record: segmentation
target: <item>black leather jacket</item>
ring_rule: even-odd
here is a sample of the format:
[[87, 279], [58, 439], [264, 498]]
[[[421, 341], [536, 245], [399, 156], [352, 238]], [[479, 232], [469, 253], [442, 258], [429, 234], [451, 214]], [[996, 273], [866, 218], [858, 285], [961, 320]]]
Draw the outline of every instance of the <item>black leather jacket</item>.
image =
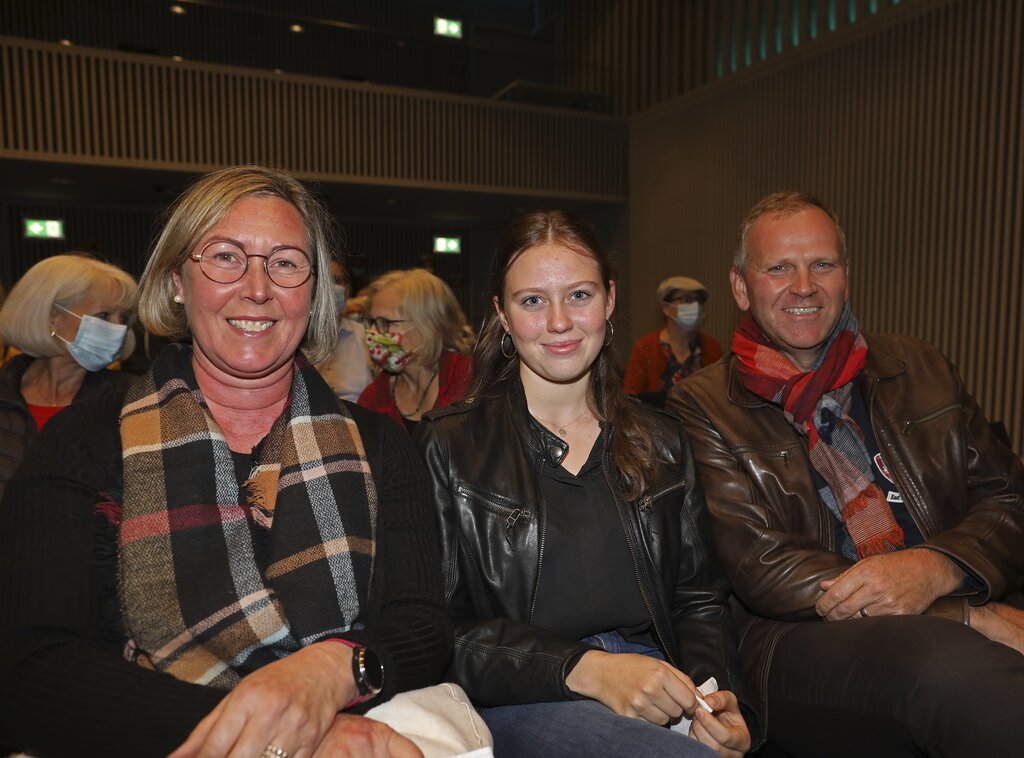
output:
[[[540, 471], [545, 461], [557, 466], [568, 449], [564, 441], [548, 432], [528, 414], [522, 389], [516, 378], [503, 397], [471, 400], [431, 413], [415, 432], [431, 473], [442, 533], [446, 599], [455, 619], [455, 652], [449, 677], [463, 686], [473, 700], [483, 706], [577, 699], [564, 682], [572, 666], [591, 647], [531, 625], [539, 579], [543, 570], [547, 506], [542, 496]], [[603, 468], [621, 518], [645, 603], [649, 610], [655, 635], [666, 658], [698, 683], [711, 676], [744, 701], [734, 623], [728, 607], [729, 587], [714, 558], [709, 519], [687, 439], [679, 421], [668, 415], [637, 403], [636, 412], [643, 415], [666, 461], [656, 464], [647, 495], [634, 502], [625, 501], [609, 456], [611, 427], [601, 424], [605, 438]]]

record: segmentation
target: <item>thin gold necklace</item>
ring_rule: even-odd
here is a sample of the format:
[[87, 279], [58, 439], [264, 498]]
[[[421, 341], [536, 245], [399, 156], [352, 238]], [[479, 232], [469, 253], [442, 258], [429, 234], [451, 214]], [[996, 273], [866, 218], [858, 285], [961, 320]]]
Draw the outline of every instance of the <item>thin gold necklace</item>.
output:
[[434, 371], [423, 391], [416, 407], [411, 413], [407, 414], [401, 410], [398, 404], [395, 388], [398, 378], [397, 374], [390, 383], [391, 396], [396, 409], [403, 419], [410, 419], [410, 417], [415, 416], [421, 411], [434, 379], [438, 377], [439, 371], [439, 365]]
[[567, 434], [567, 429], [570, 427], [590, 412], [590, 408], [586, 408], [583, 412], [567, 423], [563, 425], [559, 425], [552, 421], [539, 416], [538, 414], [534, 413], [532, 415], [539, 420], [552, 427], [555, 427], [558, 435], [564, 438]]

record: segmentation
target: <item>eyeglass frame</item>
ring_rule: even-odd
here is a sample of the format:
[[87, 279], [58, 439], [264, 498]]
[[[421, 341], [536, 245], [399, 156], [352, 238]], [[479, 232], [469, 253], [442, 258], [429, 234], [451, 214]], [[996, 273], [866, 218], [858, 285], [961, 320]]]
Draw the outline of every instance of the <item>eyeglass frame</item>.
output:
[[698, 291], [676, 290], [677, 294], [669, 296], [663, 299], [663, 303], [671, 305], [691, 304], [695, 302], [702, 304], [706, 302], [706, 297], [703, 291]]
[[[406, 319], [389, 319], [385, 317], [371, 317], [363, 315], [361, 319], [363, 326], [368, 329], [372, 327], [376, 331], [381, 334], [390, 333], [392, 324], [401, 323], [406, 323], [410, 321]], [[387, 325], [385, 329], [379, 329], [381, 322]]]
[[[231, 284], [236, 283], [244, 277], [248, 270], [250, 258], [262, 258], [264, 262], [264, 270], [268, 278], [273, 285], [284, 289], [292, 289], [302, 286], [313, 276], [317, 274], [316, 268], [307, 252], [301, 248], [293, 245], [285, 245], [276, 247], [267, 255], [248, 253], [242, 245], [227, 239], [210, 240], [199, 253], [190, 253], [188, 257], [199, 265], [201, 273], [209, 280], [218, 284]], [[238, 248], [245, 257], [245, 264], [240, 275], [234, 280], [223, 282], [213, 278], [205, 270], [202, 265], [203, 255], [211, 245], [227, 243]], [[307, 275], [300, 283], [290, 285], [279, 284], [270, 273], [268, 265], [270, 257], [282, 250], [295, 250], [301, 253], [309, 264]]]

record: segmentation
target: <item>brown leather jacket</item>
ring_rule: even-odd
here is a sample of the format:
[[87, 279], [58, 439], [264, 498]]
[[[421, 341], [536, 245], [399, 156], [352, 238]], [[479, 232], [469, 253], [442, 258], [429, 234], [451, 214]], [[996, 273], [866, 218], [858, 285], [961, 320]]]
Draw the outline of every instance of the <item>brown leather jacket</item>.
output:
[[[717, 553], [732, 583], [744, 672], [767, 722], [767, 675], [776, 641], [796, 622], [818, 620], [814, 606], [821, 594], [818, 582], [838, 576], [850, 563], [836, 551], [834, 519], [818, 496], [811, 475], [805, 437], [798, 435], [779, 410], [751, 393], [742, 385], [735, 356], [729, 353], [722, 361], [687, 378], [669, 394], [668, 408], [684, 418], [713, 520]], [[980, 592], [942, 598], [928, 611], [967, 621], [967, 603], [980, 604], [1018, 590], [1024, 582], [1024, 464], [995, 438], [975, 401], [965, 390], [956, 370], [937, 350], [914, 338], [865, 335], [868, 343], [867, 363], [859, 378], [879, 448], [928, 547], [954, 557], [973, 572], [985, 588]]]

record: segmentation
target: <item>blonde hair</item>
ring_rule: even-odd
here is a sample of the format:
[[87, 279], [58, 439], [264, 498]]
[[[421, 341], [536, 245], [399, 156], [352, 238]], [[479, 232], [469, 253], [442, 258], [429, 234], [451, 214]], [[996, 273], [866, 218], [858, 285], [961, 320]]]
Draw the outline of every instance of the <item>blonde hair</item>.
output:
[[313, 269], [313, 291], [311, 297], [311, 312], [303, 347], [311, 363], [317, 363], [326, 359], [334, 347], [337, 336], [335, 306], [330, 268], [336, 236], [333, 220], [323, 204], [299, 182], [288, 174], [277, 169], [253, 165], [244, 165], [212, 172], [195, 181], [169, 208], [164, 226], [158, 237], [140, 282], [139, 318], [147, 329], [155, 334], [179, 340], [188, 337], [190, 331], [183, 305], [173, 302], [175, 291], [172, 274], [180, 270], [195, 246], [210, 229], [227, 215], [238, 201], [250, 196], [277, 197], [291, 204], [302, 219], [308, 238]]
[[[134, 311], [138, 289], [134, 279], [121, 268], [84, 255], [64, 254], [47, 258], [33, 265], [15, 285], [0, 310], [0, 340], [34, 358], [46, 358], [64, 354], [65, 346], [51, 335], [51, 320], [54, 308], [58, 305], [72, 311], [80, 301], [93, 292], [111, 293], [115, 301], [114, 306], [117, 310]], [[135, 345], [134, 335], [129, 328], [121, 354], [122, 359], [130, 355]]]
[[392, 270], [380, 276], [371, 283], [367, 291], [365, 312], [370, 316], [373, 299], [377, 293], [387, 287], [394, 287], [402, 293], [401, 314], [418, 328], [424, 340], [423, 353], [431, 365], [437, 364], [443, 350], [453, 350], [467, 355], [472, 349], [473, 337], [463, 312], [453, 292], [445, 282], [433, 274], [423, 269]]

